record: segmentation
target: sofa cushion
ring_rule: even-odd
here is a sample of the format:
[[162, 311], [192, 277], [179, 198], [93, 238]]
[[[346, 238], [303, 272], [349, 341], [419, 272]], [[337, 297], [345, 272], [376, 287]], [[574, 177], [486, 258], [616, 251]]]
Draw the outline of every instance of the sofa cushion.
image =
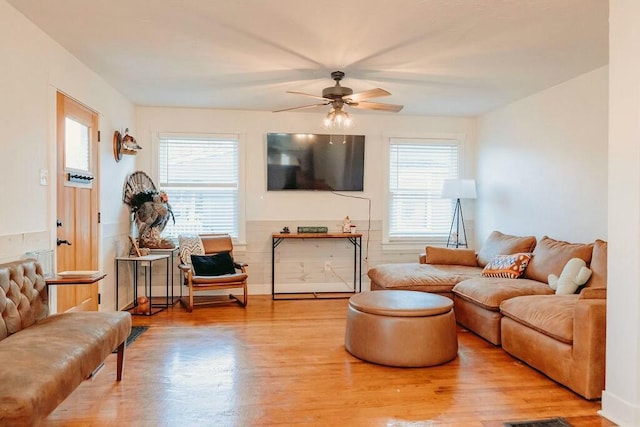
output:
[[[513, 298], [505, 301], [500, 305], [500, 310], [503, 315], [513, 320], [559, 341], [569, 344], [573, 344], [574, 314], [574, 309], [579, 295], [571, 294], [573, 295], [536, 295]], [[575, 325], [575, 327], [581, 327], [581, 325]]]
[[477, 256], [478, 264], [480, 267], [484, 267], [493, 259], [499, 255], [505, 255], [517, 253], [525, 253], [532, 252], [536, 245], [536, 238], [533, 236], [518, 237], [504, 234], [498, 231], [493, 231], [489, 236], [483, 245]]
[[519, 296], [530, 295], [542, 295], [553, 294], [554, 292], [547, 284], [532, 280], [522, 279], [509, 279], [499, 278], [481, 277], [462, 281], [453, 288], [453, 293], [461, 298], [474, 303], [488, 310], [495, 311], [499, 311], [499, 307], [502, 301]]
[[426, 260], [425, 260], [426, 264], [457, 265], [477, 267], [477, 260], [475, 251], [471, 249], [447, 248], [428, 246], [425, 249]]
[[504, 255], [498, 255], [484, 267], [482, 274], [485, 277], [496, 277], [516, 279], [522, 276], [531, 258], [531, 254], [527, 253], [516, 253], [518, 254]]
[[607, 242], [597, 239], [594, 244], [590, 268], [592, 271], [591, 279], [587, 282], [586, 287], [603, 288], [607, 288]]
[[417, 290], [439, 293], [448, 292], [459, 282], [473, 277], [480, 277], [482, 269], [478, 267], [474, 267], [453, 265], [439, 265], [408, 263], [399, 263], [397, 264], [382, 264], [372, 268], [368, 271], [368, 275], [371, 280], [384, 289], [394, 289]]
[[578, 258], [582, 259], [589, 265], [592, 256], [593, 248], [593, 244], [570, 243], [557, 240], [544, 236], [538, 243], [533, 252], [533, 256], [525, 272], [524, 277], [530, 279], [542, 282], [547, 283], [549, 274], [560, 275], [564, 267], [571, 258]]

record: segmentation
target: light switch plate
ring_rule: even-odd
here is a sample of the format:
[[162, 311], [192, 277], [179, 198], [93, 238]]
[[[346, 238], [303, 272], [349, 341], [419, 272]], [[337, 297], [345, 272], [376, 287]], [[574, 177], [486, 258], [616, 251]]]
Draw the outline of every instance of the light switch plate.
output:
[[44, 169], [40, 169], [40, 185], [44, 186], [48, 185], [48, 170]]

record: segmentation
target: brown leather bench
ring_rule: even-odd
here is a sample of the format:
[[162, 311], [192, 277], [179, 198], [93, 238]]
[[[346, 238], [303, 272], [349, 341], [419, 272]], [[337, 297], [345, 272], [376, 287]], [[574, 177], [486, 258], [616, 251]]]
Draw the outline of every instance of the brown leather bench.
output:
[[36, 425], [52, 411], [83, 381], [102, 364], [110, 353], [117, 348], [117, 380], [121, 380], [126, 339], [131, 332], [131, 315], [127, 312], [73, 312], [48, 316], [48, 300], [47, 289], [40, 265], [33, 258], [0, 265], [0, 369], [0, 426], [21, 426]]

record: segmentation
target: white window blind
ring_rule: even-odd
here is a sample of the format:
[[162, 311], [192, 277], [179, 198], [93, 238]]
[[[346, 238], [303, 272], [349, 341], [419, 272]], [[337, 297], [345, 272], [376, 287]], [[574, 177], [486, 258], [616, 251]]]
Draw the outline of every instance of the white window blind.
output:
[[238, 239], [238, 202], [239, 174], [238, 137], [189, 137], [161, 136], [159, 142], [159, 188], [167, 193], [175, 218], [175, 226], [170, 220], [163, 234], [169, 237], [175, 237], [183, 233], [228, 233], [234, 238]]
[[391, 139], [389, 145], [389, 211], [388, 236], [390, 240], [412, 238], [446, 239], [450, 228], [455, 200], [441, 198], [442, 180], [458, 178], [459, 152], [459, 143], [453, 140], [415, 139]]

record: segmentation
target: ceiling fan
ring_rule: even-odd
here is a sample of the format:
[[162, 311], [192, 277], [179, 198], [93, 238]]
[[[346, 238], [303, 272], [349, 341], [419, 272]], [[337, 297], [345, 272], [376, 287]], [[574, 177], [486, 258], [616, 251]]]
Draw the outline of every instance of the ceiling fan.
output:
[[336, 83], [334, 86], [323, 89], [322, 96], [293, 91], [286, 91], [289, 93], [302, 95], [322, 100], [323, 102], [295, 107], [282, 109], [273, 112], [279, 112], [310, 108], [318, 106], [331, 105], [332, 107], [329, 114], [344, 113], [343, 107], [347, 105], [351, 107], [381, 111], [398, 112], [404, 107], [401, 105], [389, 104], [365, 101], [369, 99], [392, 95], [387, 91], [381, 88], [377, 88], [354, 94], [352, 89], [340, 85], [340, 81], [344, 78], [345, 73], [341, 71], [335, 71], [331, 73], [331, 77]]

